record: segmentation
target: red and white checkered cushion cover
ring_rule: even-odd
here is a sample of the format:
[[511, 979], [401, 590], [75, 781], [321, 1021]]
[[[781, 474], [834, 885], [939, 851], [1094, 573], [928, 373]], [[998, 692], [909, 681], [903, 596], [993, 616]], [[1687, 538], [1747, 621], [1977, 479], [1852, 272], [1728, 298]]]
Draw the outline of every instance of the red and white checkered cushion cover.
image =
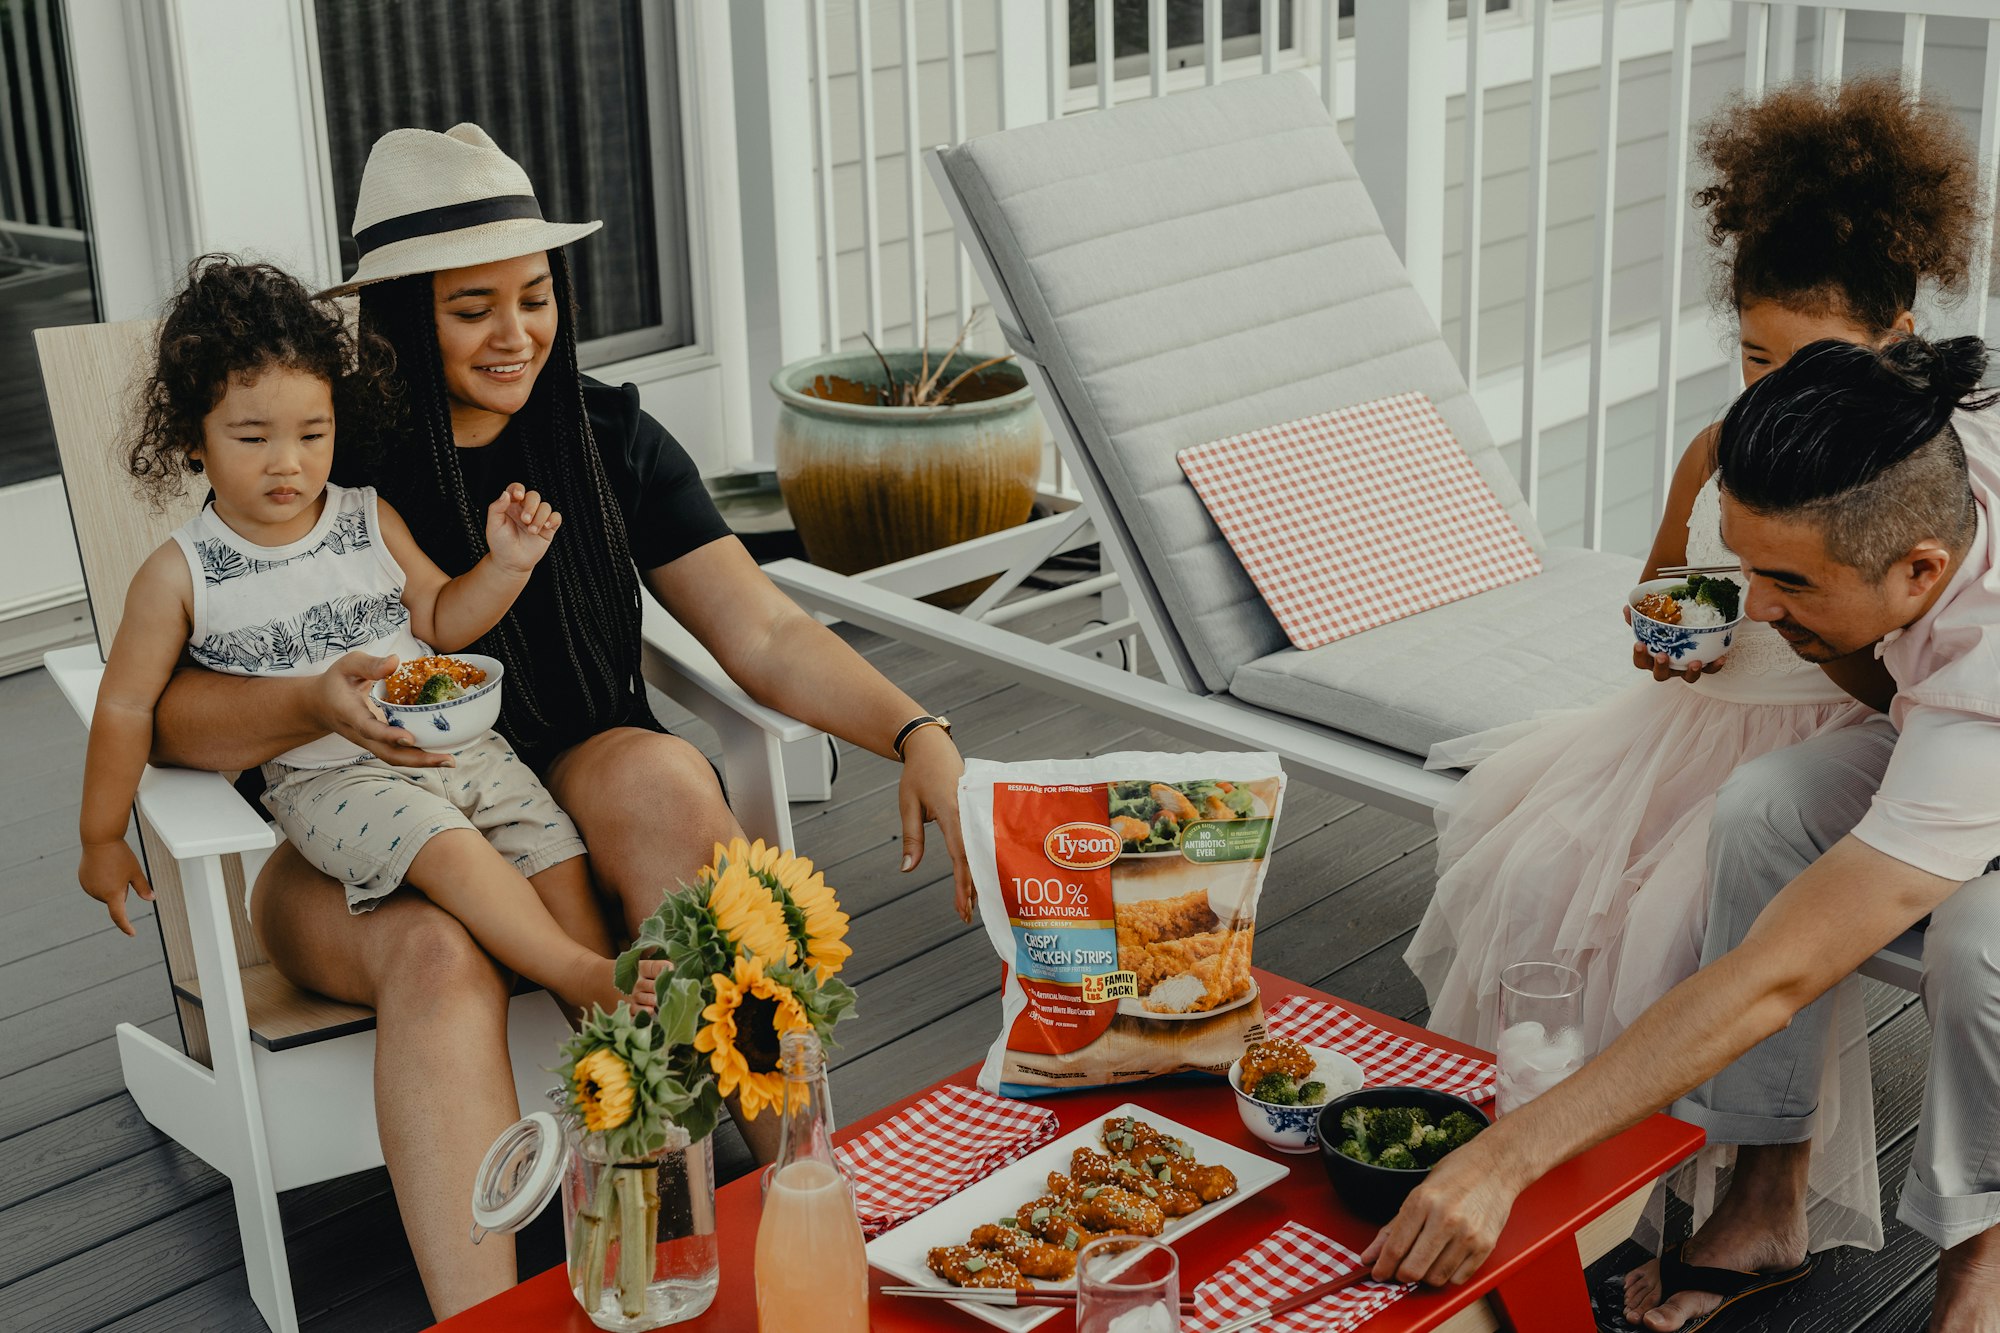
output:
[[1184, 449], [1177, 454], [1181, 467], [1294, 647], [1306, 650], [1540, 573], [1540, 560], [1425, 395], [1414, 391]]

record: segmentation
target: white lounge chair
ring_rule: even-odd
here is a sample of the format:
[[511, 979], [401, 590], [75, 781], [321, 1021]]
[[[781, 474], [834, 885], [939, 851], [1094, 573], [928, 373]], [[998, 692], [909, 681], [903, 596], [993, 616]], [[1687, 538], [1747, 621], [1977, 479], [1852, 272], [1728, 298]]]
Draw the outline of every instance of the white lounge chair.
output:
[[[378, 1166], [383, 1160], [373, 1112], [374, 1013], [292, 987], [262, 955], [246, 914], [245, 891], [278, 839], [272, 827], [216, 773], [154, 768], [142, 780], [136, 813], [187, 1054], [124, 1022], [116, 1030], [125, 1083], [149, 1122], [231, 1179], [251, 1294], [266, 1323], [283, 1333], [299, 1328], [277, 1202], [278, 1192]], [[199, 492], [165, 512], [152, 510], [124, 469], [132, 385], [151, 354], [151, 321], [38, 330], [36, 335], [98, 642], [48, 654], [46, 668], [87, 726], [133, 570], [199, 504]], [[732, 805], [748, 833], [787, 846], [791, 841], [782, 750], [789, 743], [819, 751], [819, 733], [750, 700], [684, 630], [647, 599], [643, 651], [645, 678], [718, 732]], [[509, 1019], [510, 1048], [521, 1102], [539, 1106], [557, 1045], [570, 1031], [553, 1002], [540, 990], [515, 995]]]
[[[1550, 545], [1522, 497], [1435, 323], [1416, 293], [1314, 88], [1300, 76], [1279, 74], [987, 135], [926, 156], [1005, 337], [1024, 365], [1094, 530], [1166, 679], [1163, 684], [797, 561], [769, 570], [804, 605], [940, 652], [1002, 665], [1024, 682], [1207, 744], [1270, 748], [1307, 780], [1402, 815], [1427, 819], [1455, 777], [1420, 767], [1435, 742], [1600, 698], [1632, 681], [1628, 633], [1614, 612], [1640, 570], [1632, 557]], [[1413, 389], [1426, 392], [1544, 563], [1542, 574], [1308, 651], [1294, 650], [1177, 466], [1177, 449]], [[1913, 932], [1866, 970], [1913, 990], [1920, 970], [1921, 937]]]

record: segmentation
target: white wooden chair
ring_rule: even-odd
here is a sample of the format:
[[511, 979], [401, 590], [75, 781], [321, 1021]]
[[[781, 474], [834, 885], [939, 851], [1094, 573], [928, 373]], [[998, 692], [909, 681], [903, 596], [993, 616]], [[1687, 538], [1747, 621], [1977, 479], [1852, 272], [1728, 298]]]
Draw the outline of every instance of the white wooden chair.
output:
[[[769, 566], [771, 576], [807, 607], [944, 654], [999, 666], [1032, 686], [1206, 745], [1271, 749], [1304, 779], [1381, 808], [1427, 822], [1456, 777], [1421, 767], [1432, 743], [1607, 695], [1632, 679], [1625, 628], [1610, 614], [1639, 572], [1631, 558], [1550, 545], [1542, 535], [1433, 321], [1408, 281], [1333, 125], [1307, 80], [1281, 74], [991, 134], [925, 156], [1009, 345], [1023, 365], [1083, 504], [1068, 517], [1047, 520], [1047, 542], [1074, 545], [1087, 521], [1166, 679], [1158, 682], [982, 622], [978, 615], [1043, 557], [1014, 548], [994, 567], [971, 561], [971, 544], [924, 557], [957, 579], [1006, 572], [964, 616], [930, 607], [870, 576], [848, 578], [792, 561]], [[1543, 574], [1303, 653], [1293, 649], [1176, 465], [1177, 449], [1414, 388], [1427, 393], [1544, 562]], [[1863, 971], [1913, 990], [1921, 974], [1921, 932], [1909, 932]], [[1065, 642], [1086, 652], [1122, 623]]]
[[[244, 895], [278, 835], [220, 774], [154, 767], [142, 779], [136, 813], [187, 1054], [124, 1022], [116, 1030], [126, 1085], [148, 1121], [231, 1179], [252, 1298], [271, 1328], [289, 1333], [298, 1326], [277, 1201], [277, 1193], [382, 1164], [372, 1105], [374, 1013], [292, 987], [263, 955], [250, 928]], [[133, 388], [151, 353], [151, 321], [39, 330], [36, 335], [97, 634], [97, 643], [50, 653], [46, 667], [87, 726], [133, 570], [199, 503], [198, 492], [163, 513], [153, 509], [123, 469]], [[713, 728], [721, 739], [724, 778], [736, 813], [750, 835], [791, 845], [783, 756], [786, 746], [819, 748], [818, 733], [749, 699], [694, 640], [648, 598], [644, 627], [645, 678]], [[513, 998], [508, 1039], [523, 1106], [539, 1105], [556, 1048], [569, 1029], [544, 991]]]

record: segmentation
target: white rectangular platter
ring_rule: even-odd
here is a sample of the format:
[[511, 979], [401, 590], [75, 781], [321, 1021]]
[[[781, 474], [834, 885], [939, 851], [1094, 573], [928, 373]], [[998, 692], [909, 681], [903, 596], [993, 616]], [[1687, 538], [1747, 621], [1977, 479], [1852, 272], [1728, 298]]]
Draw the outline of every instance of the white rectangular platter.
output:
[[[1110, 1110], [869, 1242], [866, 1249], [870, 1265], [914, 1285], [948, 1288], [927, 1266], [927, 1254], [932, 1247], [962, 1244], [976, 1226], [1013, 1215], [1021, 1205], [1047, 1192], [1046, 1179], [1051, 1170], [1067, 1174], [1074, 1149], [1081, 1146], [1103, 1151], [1099, 1132], [1105, 1120], [1130, 1115], [1188, 1143], [1200, 1163], [1230, 1168], [1239, 1184], [1235, 1194], [1205, 1206], [1189, 1216], [1168, 1221], [1160, 1239], [1169, 1242], [1206, 1223], [1288, 1175], [1289, 1167], [1203, 1134], [1130, 1102]], [[955, 1302], [958, 1307], [998, 1327], [1024, 1333], [1059, 1312], [1053, 1307], [998, 1307]], [[1075, 1287], [1074, 1279], [1064, 1283], [1037, 1283], [1044, 1288]]]

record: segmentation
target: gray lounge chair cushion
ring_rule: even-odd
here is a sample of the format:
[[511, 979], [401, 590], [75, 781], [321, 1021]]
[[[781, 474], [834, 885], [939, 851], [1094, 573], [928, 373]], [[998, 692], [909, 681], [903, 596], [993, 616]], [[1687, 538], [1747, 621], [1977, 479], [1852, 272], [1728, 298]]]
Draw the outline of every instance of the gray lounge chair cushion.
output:
[[1159, 597], [1191, 663], [1208, 691], [1225, 691], [1240, 666], [1285, 647], [1286, 637], [1177, 467], [1175, 452], [1185, 447], [1413, 389], [1427, 393], [1523, 533], [1539, 549], [1545, 545], [1428, 310], [1415, 292], [1313, 87], [1298, 75], [1237, 80], [1205, 90], [975, 138], [942, 154], [944, 163], [1020, 317], [1016, 350], [1045, 366]]
[[1638, 579], [1641, 564], [1630, 557], [1568, 548], [1544, 550], [1542, 574], [1306, 651], [1287, 648], [1238, 668], [1230, 691], [1245, 702], [1329, 726], [1415, 754], [1426, 754], [1434, 743], [1535, 716], [1552, 707], [1586, 705], [1643, 678], [1631, 665], [1632, 635], [1616, 610]]

